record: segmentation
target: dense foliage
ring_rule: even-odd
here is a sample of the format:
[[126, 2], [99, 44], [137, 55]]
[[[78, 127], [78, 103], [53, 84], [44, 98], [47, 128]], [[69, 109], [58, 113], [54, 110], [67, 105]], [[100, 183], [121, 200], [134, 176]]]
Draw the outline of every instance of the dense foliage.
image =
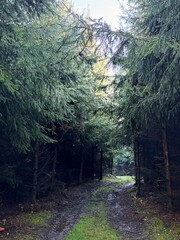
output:
[[67, 1], [60, 1], [56, 4], [51, 1], [3, 1], [0, 13], [1, 24], [0, 45], [0, 131], [1, 135], [0, 144], [0, 165], [1, 176], [0, 199], [18, 202], [30, 197], [35, 202], [37, 196], [41, 196], [54, 189], [62, 182], [69, 184], [75, 184], [95, 177], [102, 178], [103, 168], [112, 169], [112, 145], [110, 139], [115, 126], [113, 118], [103, 111], [108, 100], [107, 94], [101, 86], [107, 81], [104, 75], [106, 61], [98, 61], [99, 57], [95, 52], [95, 42], [92, 38], [92, 30], [85, 19], [75, 14], [71, 9], [71, 4]]
[[[117, 77], [116, 84], [115, 98], [118, 105], [117, 112], [123, 120], [122, 123], [125, 135], [125, 138], [131, 139], [134, 146], [134, 151], [136, 171], [136, 183], [138, 186], [138, 195], [140, 192], [140, 186], [142, 178], [149, 187], [164, 191], [165, 187], [168, 194], [169, 205], [173, 205], [173, 195], [178, 198], [177, 194], [179, 164], [178, 160], [179, 152], [179, 128], [178, 124], [180, 111], [179, 67], [180, 47], [179, 49], [180, 38], [179, 25], [180, 21], [179, 17], [180, 9], [180, 5], [179, 1], [170, 1], [166, 0], [154, 1], [145, 0], [141, 1], [130, 1], [132, 4], [129, 10], [129, 27], [131, 35], [127, 34], [126, 40], [113, 56], [113, 61], [117, 66], [121, 66], [120, 76]], [[172, 171], [175, 178], [172, 179]]]

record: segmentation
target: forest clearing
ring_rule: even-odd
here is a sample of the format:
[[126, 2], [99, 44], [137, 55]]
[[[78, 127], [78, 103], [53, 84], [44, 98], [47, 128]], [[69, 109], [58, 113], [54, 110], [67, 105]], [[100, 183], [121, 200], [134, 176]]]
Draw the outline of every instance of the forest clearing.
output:
[[[180, 56], [180, 0], [128, 0], [119, 13], [119, 27], [115, 30], [102, 19], [91, 19], [89, 11], [81, 15], [77, 13], [71, 0], [1, 0], [0, 7], [0, 239], [33, 240], [53, 240], [124, 239], [179, 240], [180, 180]], [[124, 0], [118, 2], [124, 4]]]

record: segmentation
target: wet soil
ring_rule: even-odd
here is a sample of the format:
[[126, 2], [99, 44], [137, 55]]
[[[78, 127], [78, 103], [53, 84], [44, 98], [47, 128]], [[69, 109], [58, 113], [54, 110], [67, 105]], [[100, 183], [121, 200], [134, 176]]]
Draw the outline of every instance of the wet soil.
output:
[[123, 239], [129, 239], [133, 240], [144, 239], [148, 240], [150, 238], [146, 232], [147, 232], [147, 230], [144, 221], [145, 219], [139, 214], [138, 214], [131, 196], [129, 191], [132, 187], [133, 184], [127, 184], [125, 185], [117, 188], [109, 194], [106, 202], [107, 210], [107, 216], [109, 221], [114, 228], [117, 229], [121, 236], [123, 236]]
[[[65, 189], [65, 191], [56, 192], [49, 198], [38, 205], [43, 206], [39, 211], [46, 209], [53, 213], [46, 227], [34, 227], [26, 225], [21, 221], [19, 221], [17, 210], [12, 215], [12, 208], [10, 212], [4, 211], [0, 211], [0, 219], [6, 218], [9, 225], [4, 233], [0, 233], [0, 239], [21, 240], [18, 235], [25, 236], [33, 233], [32, 238], [25, 238], [23, 239], [44, 240], [64, 240], [67, 234], [78, 220], [81, 214], [86, 213], [87, 209], [83, 207], [90, 199], [94, 193], [102, 187], [107, 187], [109, 190], [104, 193], [100, 190], [100, 201], [104, 201], [106, 208], [106, 215], [110, 225], [118, 231], [123, 240], [145, 240], [155, 240], [147, 228], [149, 215], [143, 214], [137, 210], [137, 203], [133, 200], [133, 196], [131, 192], [133, 188], [133, 184], [118, 185], [117, 183], [109, 182], [101, 182], [97, 181], [83, 184]], [[156, 212], [161, 216], [171, 216], [168, 214], [162, 214], [162, 212], [156, 208]], [[174, 213], [167, 222], [173, 223], [175, 218]], [[53, 207], [50, 207], [51, 203]], [[142, 199], [137, 200], [141, 201]]]
[[[147, 235], [143, 234], [146, 228], [142, 218], [137, 213], [131, 197], [129, 191], [133, 184], [126, 184], [126, 185], [118, 187], [103, 196], [102, 200], [106, 202], [106, 208], [108, 219], [113, 228], [117, 229], [119, 231], [120, 235], [124, 237], [123, 239], [149, 239]], [[48, 228], [40, 229], [39, 236], [44, 240], [63, 240], [65, 235], [66, 235], [75, 223], [80, 215], [84, 212], [83, 206], [89, 199], [94, 190], [102, 186], [106, 186], [111, 183], [94, 183], [92, 184], [87, 184], [80, 186], [76, 187], [73, 194], [74, 198], [66, 201], [64, 206], [61, 210], [54, 212], [54, 217], [50, 220]]]
[[39, 235], [42, 240], [63, 240], [65, 235], [66, 235], [76, 222], [83, 210], [83, 208], [85, 204], [89, 199], [94, 190], [102, 185], [103, 184], [99, 182], [95, 183], [94, 182], [92, 183], [88, 183], [71, 188], [68, 192], [67, 195], [66, 199], [62, 200], [60, 204], [59, 208], [54, 212], [53, 217], [49, 222], [48, 226], [50, 227], [42, 229], [39, 231]]

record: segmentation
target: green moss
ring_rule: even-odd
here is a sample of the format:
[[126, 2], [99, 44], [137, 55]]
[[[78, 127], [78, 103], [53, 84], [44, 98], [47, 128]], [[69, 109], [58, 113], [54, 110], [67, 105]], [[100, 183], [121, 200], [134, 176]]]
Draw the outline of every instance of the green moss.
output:
[[131, 176], [122, 176], [114, 177], [114, 176], [112, 177], [108, 176], [103, 179], [104, 182], [109, 182], [109, 185], [105, 186], [99, 188], [93, 193], [92, 200], [95, 198], [96, 199], [102, 199], [104, 197], [116, 188], [119, 187], [124, 184], [128, 183], [133, 182], [133, 177]]
[[97, 189], [92, 195], [92, 200], [95, 199], [95, 200], [100, 199], [103, 197], [104, 197], [116, 188], [116, 185], [115, 184], [108, 186], [104, 186]]
[[124, 184], [127, 183], [133, 182], [134, 181], [134, 177], [132, 176], [116, 176], [117, 179]]
[[70, 232], [65, 238], [65, 240], [90, 240], [94, 239], [99, 240], [118, 240], [123, 239], [119, 235], [117, 231], [111, 227], [106, 217], [105, 205], [104, 200], [105, 200], [107, 195], [116, 188], [123, 184], [133, 181], [132, 177], [126, 176], [125, 177], [113, 178], [113, 182], [109, 177], [104, 179], [105, 183], [106, 182], [110, 181], [110, 184], [99, 188], [93, 193], [91, 198], [84, 208], [84, 214], [82, 214], [79, 220], [74, 226]]
[[[23, 234], [19, 233], [15, 236], [14, 237], [13, 239], [20, 240], [39, 240], [39, 239], [36, 234], [36, 229], [38, 229], [41, 227], [45, 227], [47, 224], [52, 215], [53, 214], [48, 211], [41, 211], [43, 212], [33, 213], [24, 213], [20, 215], [17, 217], [17, 221], [20, 223], [22, 228]], [[24, 231], [23, 232], [23, 227], [26, 230]]]
[[129, 183], [134, 181], [134, 177], [132, 176], [112, 176], [112, 178], [109, 174], [107, 177], [106, 175], [103, 179], [103, 181], [108, 182], [115, 183], [124, 184]]
[[65, 238], [65, 240], [90, 240], [94, 239], [99, 240], [119, 240], [120, 238], [117, 233], [113, 228], [111, 228], [107, 220], [106, 219], [105, 208], [104, 204], [101, 200], [100, 202], [96, 203], [93, 204], [92, 202], [87, 205], [89, 206], [86, 206], [86, 210], [89, 210], [89, 213], [85, 214], [82, 215], [80, 219], [74, 226], [70, 232]]
[[137, 213], [143, 218], [141, 219], [146, 219], [146, 225], [148, 229], [147, 232], [147, 236], [151, 236], [151, 240], [175, 240], [180, 239], [180, 227], [179, 223], [172, 220], [172, 223], [167, 221], [169, 220], [168, 219], [166, 220], [168, 224], [168, 228], [167, 226], [159, 216], [157, 212], [156, 211], [156, 207], [149, 202], [146, 198], [143, 199], [136, 197], [136, 192], [135, 188], [130, 189], [130, 193], [134, 201], [134, 203], [136, 207], [136, 213]]
[[47, 222], [50, 218], [52, 214], [48, 211], [42, 211], [44, 212], [33, 213], [35, 214], [30, 214], [29, 217], [27, 215], [29, 223], [36, 226], [43, 227], [41, 226], [46, 226]]
[[43, 212], [31, 213], [25, 213], [19, 216], [19, 221], [24, 222], [25, 222], [26, 225], [28, 225], [36, 227], [41, 227], [46, 226], [48, 219], [50, 219], [50, 218], [52, 214], [48, 211], [41, 211]]
[[177, 226], [177, 228], [172, 230], [167, 228], [162, 220], [156, 217], [155, 217], [151, 219], [151, 224], [153, 232], [153, 239], [156, 240], [175, 240], [179, 239], [180, 235], [179, 236], [180, 230]]

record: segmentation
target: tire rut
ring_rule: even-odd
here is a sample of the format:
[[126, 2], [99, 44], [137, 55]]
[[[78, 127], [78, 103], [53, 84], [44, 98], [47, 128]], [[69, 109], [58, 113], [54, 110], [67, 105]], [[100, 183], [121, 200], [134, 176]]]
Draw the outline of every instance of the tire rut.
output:
[[[138, 214], [137, 214], [135, 206], [131, 197], [129, 191], [133, 184], [126, 184], [126, 185], [118, 187], [108, 193], [103, 199], [106, 204], [106, 210], [107, 218], [111, 226], [116, 229], [123, 238], [123, 240], [145, 240], [143, 239], [150, 240], [150, 239], [145, 232], [147, 230], [142, 217]], [[63, 240], [67, 234], [71, 229], [78, 219], [81, 214], [85, 211], [83, 208], [90, 198], [92, 193], [98, 188], [100, 187], [109, 185], [109, 183], [92, 183], [86, 184], [74, 188], [74, 192], [71, 194], [72, 198], [65, 201], [63, 206], [53, 213], [53, 218], [49, 222], [48, 227], [44, 228], [39, 231], [39, 235], [40, 239], [45, 240]], [[86, 240], [85, 238], [81, 240]]]
[[148, 237], [146, 232], [147, 230], [142, 217], [137, 212], [131, 196], [130, 195], [129, 190], [132, 186], [132, 184], [128, 184], [121, 187], [117, 188], [109, 194], [106, 202], [107, 212], [107, 216], [110, 223], [120, 234], [122, 237], [123, 235], [123, 240], [131, 240], [135, 239], [136, 240], [140, 239], [142, 240], [144, 239], [149, 240], [150, 238]]

